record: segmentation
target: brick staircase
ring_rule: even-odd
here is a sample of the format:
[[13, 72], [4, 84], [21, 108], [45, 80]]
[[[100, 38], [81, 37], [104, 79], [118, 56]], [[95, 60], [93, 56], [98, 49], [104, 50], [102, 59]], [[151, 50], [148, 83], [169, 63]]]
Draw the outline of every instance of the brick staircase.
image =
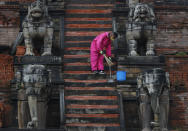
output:
[[[89, 47], [90, 49], [90, 44], [94, 37], [99, 34], [106, 31], [112, 31], [112, 20], [111, 11], [113, 7], [112, 0], [66, 0], [65, 27], [65, 41], [64, 64], [64, 71], [63, 71], [65, 83], [65, 90], [66, 112], [66, 120], [65, 124], [68, 131], [116, 131], [120, 130], [119, 100], [115, 89], [116, 83], [109, 83], [107, 79], [109, 72], [105, 75], [95, 75], [91, 73], [90, 64], [90, 54]], [[106, 64], [105, 69], [107, 72], [108, 68]], [[115, 70], [115, 65], [112, 69]]]

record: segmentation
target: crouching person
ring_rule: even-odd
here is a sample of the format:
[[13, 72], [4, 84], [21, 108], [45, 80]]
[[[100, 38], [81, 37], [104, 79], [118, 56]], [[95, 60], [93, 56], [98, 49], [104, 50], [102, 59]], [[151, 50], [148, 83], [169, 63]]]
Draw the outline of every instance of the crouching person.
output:
[[104, 71], [104, 67], [103, 62], [104, 58], [103, 54], [104, 56], [104, 49], [106, 49], [106, 55], [110, 60], [111, 58], [111, 42], [118, 37], [118, 34], [116, 32], [112, 33], [108, 32], [103, 32], [105, 33], [100, 34], [92, 41], [90, 49], [90, 53], [91, 69], [94, 74], [100, 73], [98, 74], [105, 74]]

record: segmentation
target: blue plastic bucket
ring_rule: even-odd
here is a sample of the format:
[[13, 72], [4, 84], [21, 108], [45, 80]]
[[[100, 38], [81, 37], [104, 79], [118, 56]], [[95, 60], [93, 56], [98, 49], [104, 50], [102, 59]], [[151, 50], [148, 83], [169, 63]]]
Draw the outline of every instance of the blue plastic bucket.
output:
[[126, 71], [117, 71], [116, 75], [117, 77], [117, 81], [125, 81], [126, 79]]

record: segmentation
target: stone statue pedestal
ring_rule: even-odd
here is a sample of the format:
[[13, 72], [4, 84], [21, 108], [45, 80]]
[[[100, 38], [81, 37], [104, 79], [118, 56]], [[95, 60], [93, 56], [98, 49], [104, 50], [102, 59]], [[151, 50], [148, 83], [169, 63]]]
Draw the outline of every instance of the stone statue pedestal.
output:
[[47, 104], [51, 97], [54, 88], [55, 90], [63, 88], [63, 79], [61, 75], [62, 65], [62, 59], [61, 57], [51, 56], [23, 56], [21, 57], [15, 57], [14, 61], [16, 77], [16, 81], [18, 93], [18, 120], [19, 128], [22, 129], [27, 128], [44, 129], [46, 128], [46, 124], [48, 104]]

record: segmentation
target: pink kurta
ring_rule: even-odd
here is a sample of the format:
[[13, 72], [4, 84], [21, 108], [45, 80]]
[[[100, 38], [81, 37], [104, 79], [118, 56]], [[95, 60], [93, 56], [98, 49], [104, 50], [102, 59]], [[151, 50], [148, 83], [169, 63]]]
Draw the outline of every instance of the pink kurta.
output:
[[90, 53], [91, 67], [92, 71], [99, 70], [104, 70], [103, 59], [104, 61], [104, 56], [99, 53], [102, 49], [103, 51], [105, 47], [106, 51], [106, 55], [108, 56], [111, 56], [111, 41], [109, 37], [108, 39], [109, 32], [104, 32], [106, 33], [103, 33], [99, 35], [92, 41], [90, 49]]

